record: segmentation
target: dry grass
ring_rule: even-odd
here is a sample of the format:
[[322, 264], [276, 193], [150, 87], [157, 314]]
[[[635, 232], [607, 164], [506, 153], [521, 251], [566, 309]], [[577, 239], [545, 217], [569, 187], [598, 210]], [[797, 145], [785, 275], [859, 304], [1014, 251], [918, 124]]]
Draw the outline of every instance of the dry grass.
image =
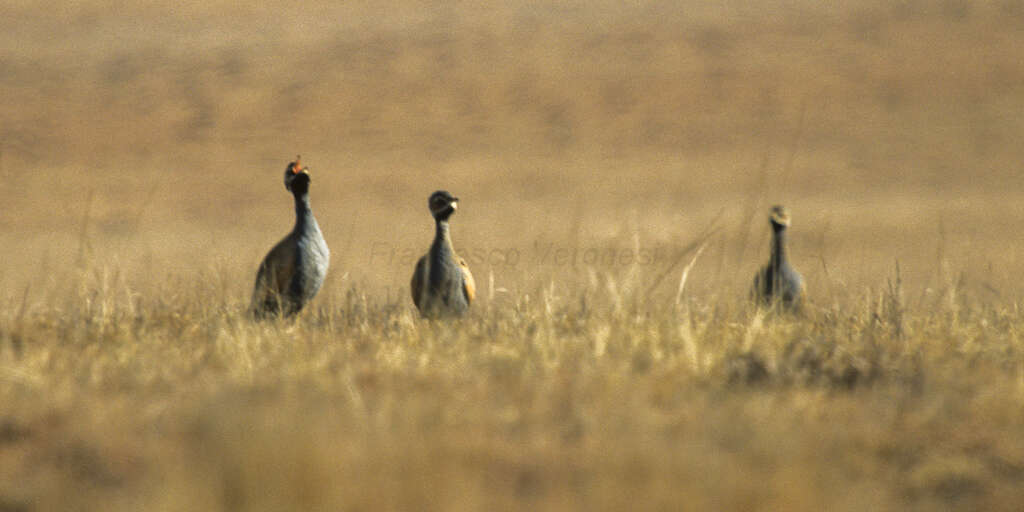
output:
[[[1016, 1], [860, 2], [831, 10], [803, 0], [712, 7], [671, 2], [515, 2], [495, 8], [433, 2], [272, 4], [75, 3], [60, 8], [29, 0], [0, 5], [0, 326], [0, 511], [71, 510], [687, 509], [696, 510], [1017, 510], [1024, 501], [1024, 360], [1020, 232], [1024, 119], [1023, 6]], [[333, 254], [331, 275], [316, 302], [294, 322], [253, 324], [242, 315], [259, 259], [292, 223], [280, 172], [296, 152], [313, 168], [313, 204]], [[450, 324], [425, 323], [414, 316], [406, 287], [413, 263], [431, 239], [425, 197], [442, 186], [463, 198], [453, 226], [456, 245], [470, 261], [483, 296], [468, 319]], [[808, 282], [813, 308], [801, 318], [758, 313], [744, 299], [754, 271], [767, 256], [766, 206], [785, 202], [794, 216], [791, 253]]]

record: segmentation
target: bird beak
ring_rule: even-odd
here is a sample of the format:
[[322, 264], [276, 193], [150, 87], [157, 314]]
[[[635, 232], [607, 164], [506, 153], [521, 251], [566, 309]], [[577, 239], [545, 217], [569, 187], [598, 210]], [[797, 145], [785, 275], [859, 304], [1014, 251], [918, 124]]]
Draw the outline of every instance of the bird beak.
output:
[[451, 207], [453, 211], [457, 209], [457, 203], [458, 199], [454, 199], [450, 204]]

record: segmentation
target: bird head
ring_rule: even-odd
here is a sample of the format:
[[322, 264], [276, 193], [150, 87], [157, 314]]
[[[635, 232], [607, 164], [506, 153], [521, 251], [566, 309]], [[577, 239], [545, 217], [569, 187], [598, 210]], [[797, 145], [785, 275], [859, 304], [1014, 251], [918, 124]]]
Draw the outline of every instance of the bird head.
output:
[[446, 220], [454, 213], [457, 208], [458, 199], [445, 190], [438, 190], [431, 195], [428, 201], [429, 209], [436, 220]]
[[788, 227], [790, 224], [790, 216], [788, 210], [783, 205], [776, 205], [772, 207], [770, 215], [770, 222], [775, 229], [780, 229]]
[[301, 157], [297, 156], [295, 161], [290, 163], [285, 170], [284, 181], [286, 189], [294, 193], [301, 194], [308, 192], [310, 177], [308, 167], [301, 166]]

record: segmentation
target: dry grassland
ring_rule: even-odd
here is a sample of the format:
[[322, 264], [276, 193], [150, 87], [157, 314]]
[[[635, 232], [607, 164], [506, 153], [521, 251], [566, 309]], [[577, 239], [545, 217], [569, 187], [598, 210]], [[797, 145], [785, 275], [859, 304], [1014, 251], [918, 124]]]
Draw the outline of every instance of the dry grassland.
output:
[[[1024, 144], [1024, 4], [1018, 0], [858, 2], [829, 6], [808, 0], [706, 3], [519, 0], [493, 7], [470, 2], [269, 2], [242, 8], [230, 2], [46, 2], [15, 0], [0, 7], [0, 510], [1020, 510], [1024, 503], [1024, 278]], [[296, 320], [253, 324], [243, 314], [259, 259], [291, 226], [293, 213], [280, 174], [297, 152], [312, 169], [314, 208], [332, 251], [332, 269], [320, 296]], [[433, 235], [425, 198], [440, 187], [463, 198], [453, 224], [456, 247], [468, 257], [481, 291], [471, 316], [452, 324], [421, 321], [408, 300], [408, 276]], [[810, 309], [797, 317], [758, 312], [745, 300], [751, 278], [768, 253], [767, 207], [786, 203], [794, 217], [790, 253], [809, 284]]]

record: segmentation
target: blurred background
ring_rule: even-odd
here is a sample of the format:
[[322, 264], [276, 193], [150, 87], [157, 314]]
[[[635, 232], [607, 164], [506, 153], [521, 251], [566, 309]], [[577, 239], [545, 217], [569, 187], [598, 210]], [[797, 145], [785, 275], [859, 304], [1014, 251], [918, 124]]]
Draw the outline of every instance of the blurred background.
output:
[[799, 0], [696, 2], [667, 1], [512, 1], [486, 7], [476, 2], [260, 2], [257, 7], [222, 1], [50, 2], [15, 0], [0, 4], [0, 278], [5, 301], [18, 301], [31, 288], [58, 288], [67, 268], [95, 270], [134, 294], [197, 276], [218, 281], [228, 295], [246, 302], [258, 262], [293, 225], [292, 200], [282, 186], [283, 169], [299, 153], [312, 170], [314, 209], [333, 253], [327, 297], [358, 287], [379, 302], [409, 304], [405, 294], [414, 263], [433, 237], [426, 199], [433, 190], [445, 188], [463, 199], [452, 226], [456, 247], [467, 257], [485, 293], [515, 296], [548, 284], [636, 277], [655, 294], [672, 294], [689, 244], [706, 238], [707, 248], [695, 267], [688, 288], [697, 297], [744, 292], [768, 250], [767, 208], [786, 203], [792, 214], [791, 255], [819, 302], [881, 288], [899, 272], [911, 300], [926, 304], [934, 290], [952, 286], [986, 300], [1018, 296], [1024, 288], [1020, 234], [1024, 219], [1024, 57], [1024, 1], [860, 1], [836, 4]]

